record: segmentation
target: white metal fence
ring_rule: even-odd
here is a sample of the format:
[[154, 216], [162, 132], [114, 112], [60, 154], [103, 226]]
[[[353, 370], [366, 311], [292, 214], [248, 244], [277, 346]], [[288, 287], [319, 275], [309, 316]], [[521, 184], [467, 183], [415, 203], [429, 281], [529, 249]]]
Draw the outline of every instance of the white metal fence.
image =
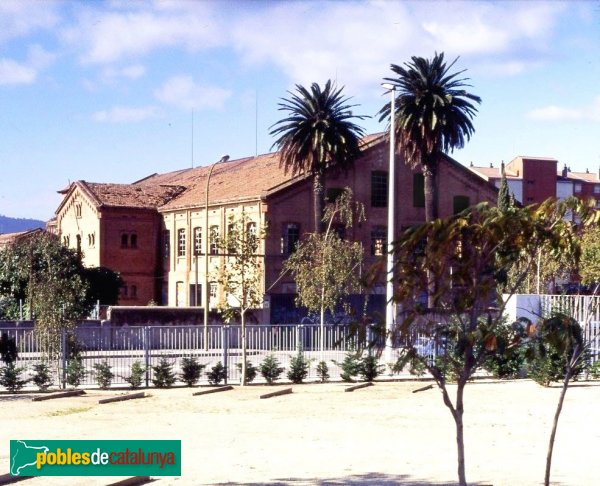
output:
[[[107, 361], [115, 376], [111, 384], [116, 386], [125, 385], [133, 364], [138, 360], [147, 370], [144, 377], [144, 385], [150, 385], [154, 376], [152, 368], [164, 358], [173, 365], [173, 372], [181, 373], [181, 360], [185, 357], [194, 357], [205, 366], [200, 383], [207, 383], [206, 372], [219, 361], [227, 368], [227, 381], [239, 384], [241, 359], [241, 327], [236, 325], [226, 326], [208, 326], [208, 344], [204, 340], [204, 328], [200, 326], [145, 326], [141, 327], [89, 326], [78, 327], [73, 333], [63, 333], [57, 350], [50, 352], [32, 327], [0, 328], [0, 333], [15, 340], [18, 352], [17, 366], [27, 368], [26, 374], [32, 375], [32, 365], [41, 362], [48, 362], [54, 372], [54, 385], [65, 387], [67, 363], [75, 352], [80, 356], [86, 372], [81, 385], [88, 386], [97, 384], [93, 365]], [[308, 380], [318, 379], [316, 368], [321, 359], [328, 364], [330, 379], [338, 379], [341, 373], [338, 364], [342, 362], [348, 350], [368, 348], [367, 343], [373, 343], [373, 332], [364, 333], [361, 341], [347, 325], [327, 325], [324, 329], [324, 350], [320, 350], [320, 325], [253, 325], [247, 327], [247, 359], [257, 368], [267, 355], [273, 354], [286, 371], [280, 378], [285, 381], [291, 358], [301, 349], [305, 357], [310, 360]], [[256, 381], [261, 381], [260, 374]]]

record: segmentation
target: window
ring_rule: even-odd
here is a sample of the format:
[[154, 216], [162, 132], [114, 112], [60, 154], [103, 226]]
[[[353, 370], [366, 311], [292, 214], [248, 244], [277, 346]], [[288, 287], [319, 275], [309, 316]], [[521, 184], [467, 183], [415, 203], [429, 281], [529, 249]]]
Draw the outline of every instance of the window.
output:
[[130, 294], [131, 298], [137, 298], [137, 286], [135, 285], [131, 285], [130, 290]]
[[460, 195], [458, 195], [453, 197], [453, 213], [456, 214], [461, 212], [468, 208], [470, 205], [470, 200], [468, 196]]
[[76, 235], [76, 251], [79, 253], [81, 253], [81, 235]]
[[385, 248], [387, 237], [387, 228], [383, 226], [377, 226], [372, 229], [371, 234], [371, 254], [375, 256], [382, 256], [385, 252]]
[[186, 252], [186, 233], [185, 229], [179, 229], [177, 235], [178, 237], [177, 242], [177, 257], [181, 257], [185, 256]]
[[580, 193], [582, 190], [582, 184], [580, 183], [575, 183], [574, 186], [574, 192]]
[[300, 235], [299, 225], [296, 223], [288, 223], [284, 225], [283, 230], [283, 234], [281, 240], [281, 253], [286, 256], [287, 256], [294, 252]]
[[66, 236], [63, 236], [63, 244], [67, 247], [69, 247], [70, 243], [70, 238], [67, 234]]
[[190, 297], [189, 302], [190, 300], [190, 306], [200, 306], [202, 301], [202, 285], [200, 284], [190, 284]]
[[217, 295], [217, 283], [215, 282], [210, 282], [209, 284], [209, 288], [210, 298], [212, 299], [216, 299]]
[[236, 243], [238, 242], [234, 241], [237, 239], [235, 224], [229, 224], [227, 227], [227, 237], [228, 235], [227, 242], [227, 253], [230, 254], [235, 254], [236, 252]]
[[345, 189], [341, 188], [328, 188], [326, 191], [326, 201], [330, 203], [334, 202], [341, 196]]
[[193, 229], [194, 241], [194, 255], [197, 256], [201, 254], [202, 250], [202, 229], [201, 227], [197, 227]]
[[123, 284], [120, 290], [120, 294], [122, 298], [127, 299], [128, 297], [128, 288], [126, 284]]
[[95, 247], [95, 233], [90, 233], [92, 234], [88, 234], [88, 247], [92, 248]]
[[170, 255], [170, 231], [166, 230], [163, 233], [163, 258], [168, 259]]
[[424, 208], [425, 206], [424, 177], [422, 173], [417, 173], [413, 175], [413, 206], [417, 208]]
[[210, 254], [214, 255], [218, 255], [219, 251], [219, 237], [220, 235], [218, 226], [211, 226], [210, 229]]
[[133, 234], [130, 234], [130, 247], [133, 248], [137, 248], [137, 236], [134, 232]]
[[371, 171], [371, 203], [372, 207], [387, 207], [388, 179], [388, 173], [383, 171]]
[[600, 185], [594, 185], [594, 189], [593, 190], [594, 194], [600, 194]]
[[77, 218], [81, 218], [82, 216], [82, 205], [81, 203], [77, 203], [75, 206], [76, 219]]
[[127, 248], [128, 246], [129, 237], [127, 233], [123, 233], [122, 235], [121, 233], [121, 248]]

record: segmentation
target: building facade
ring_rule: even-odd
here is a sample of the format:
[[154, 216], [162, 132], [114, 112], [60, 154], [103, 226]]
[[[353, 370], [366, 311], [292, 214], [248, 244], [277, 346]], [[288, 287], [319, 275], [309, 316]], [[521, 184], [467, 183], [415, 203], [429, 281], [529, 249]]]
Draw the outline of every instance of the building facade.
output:
[[[223, 160], [217, 164], [163, 174], [155, 174], [131, 184], [99, 184], [77, 181], [63, 192], [63, 200], [56, 212], [56, 228], [63, 242], [82, 251], [86, 265], [108, 267], [121, 273], [125, 283], [119, 302], [124, 305], [145, 305], [152, 300], [164, 305], [184, 307], [205, 305], [207, 290], [210, 295], [209, 308], [226, 298], [215, 277], [227, 258], [215, 244], [215, 236], [226, 236], [230, 220], [244, 213], [248, 219], [248, 232], [266, 228], [266, 237], [258, 251], [264, 256], [264, 307], [261, 318], [266, 322], [280, 320], [279, 308], [292, 305], [296, 289], [293, 280], [281, 273], [283, 263], [303, 235], [312, 231], [313, 200], [311, 178], [286, 174], [281, 166], [279, 152], [236, 160]], [[383, 135], [371, 135], [363, 140], [361, 157], [355, 162], [353, 169], [346, 172], [329, 171], [325, 177], [325, 196], [332, 198], [347, 186], [352, 190], [356, 200], [365, 205], [366, 221], [355, 225], [344, 234], [344, 238], [363, 243], [366, 268], [383, 255], [387, 239], [389, 145]], [[481, 201], [496, 202], [497, 191], [494, 185], [449, 157], [440, 159], [437, 185], [440, 217], [449, 216]], [[397, 153], [395, 216], [396, 237], [407, 227], [423, 222], [425, 217], [423, 178], [420, 170], [407, 167]], [[374, 293], [384, 294], [384, 282]]]

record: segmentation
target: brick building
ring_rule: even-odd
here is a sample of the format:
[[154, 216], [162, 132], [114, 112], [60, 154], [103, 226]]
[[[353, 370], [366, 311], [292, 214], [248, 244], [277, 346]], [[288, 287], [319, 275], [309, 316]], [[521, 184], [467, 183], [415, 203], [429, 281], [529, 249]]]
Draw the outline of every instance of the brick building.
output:
[[[296, 284], [291, 279], [280, 276], [283, 262], [303, 234], [312, 231], [312, 182], [310, 178], [285, 174], [280, 165], [279, 152], [224, 162], [215, 165], [188, 169], [162, 174], [155, 174], [131, 184], [101, 184], [78, 181], [62, 192], [64, 198], [56, 212], [57, 231], [65, 245], [82, 250], [86, 264], [105, 266], [121, 273], [125, 284], [120, 300], [122, 305], [145, 305], [151, 300], [171, 306], [203, 306], [207, 231], [220, 235], [226, 234], [229, 215], [245, 213], [256, 227], [268, 227], [267, 236], [260, 251], [265, 253], [264, 285], [266, 306], [262, 317], [268, 322], [284, 319], [279, 310], [292, 307]], [[362, 243], [365, 250], [365, 266], [370, 265], [384, 251], [387, 231], [388, 144], [382, 134], [367, 136], [362, 142], [362, 154], [351, 171], [326, 173], [325, 192], [331, 196], [345, 187], [351, 187], [357, 200], [364, 204], [367, 220], [349, 230], [345, 237]], [[440, 159], [438, 183], [439, 217], [448, 216], [480, 201], [496, 202], [497, 192], [493, 185], [449, 157]], [[424, 201], [423, 178], [419, 170], [411, 170], [397, 154], [396, 189], [396, 231], [424, 221]], [[211, 307], [224, 298], [214, 278], [215, 272], [225, 261], [212, 244], [208, 249]], [[206, 222], [207, 186], [208, 190], [208, 226]], [[376, 291], [383, 299], [384, 285]]]
[[[600, 173], [580, 172], [573, 172], [565, 164], [561, 171], [557, 169], [558, 161], [552, 158], [530, 157], [518, 156], [505, 166], [505, 172], [509, 189], [514, 195], [516, 200], [525, 205], [540, 203], [549, 197], [564, 199], [573, 196], [586, 200], [592, 197], [598, 201], [596, 206], [600, 207]], [[471, 170], [497, 187], [500, 187], [501, 175], [501, 168], [492, 166], [488, 167], [470, 166]]]

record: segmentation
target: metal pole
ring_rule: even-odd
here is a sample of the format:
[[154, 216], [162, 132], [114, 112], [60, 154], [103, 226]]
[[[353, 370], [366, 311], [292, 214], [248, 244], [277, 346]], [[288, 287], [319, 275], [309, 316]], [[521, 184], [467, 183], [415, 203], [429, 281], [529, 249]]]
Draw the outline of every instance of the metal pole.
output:
[[145, 386], [148, 387], [149, 385], [150, 361], [149, 348], [150, 350], [149, 339], [149, 333], [150, 329], [147, 325], [143, 329], [144, 356], [145, 368]]
[[395, 86], [392, 85], [389, 90], [391, 95], [390, 128], [389, 172], [388, 181], [388, 217], [387, 240], [387, 264], [386, 309], [386, 324], [385, 328], [386, 334], [385, 355], [386, 363], [391, 363], [392, 359], [392, 335], [395, 325], [395, 320], [393, 298], [394, 291], [393, 282], [393, 268], [394, 262], [393, 251], [395, 212], [395, 109]]
[[224, 380], [224, 384], [227, 386], [229, 369], [228, 364], [228, 357], [229, 335], [230, 328], [227, 324], [222, 327], [222, 354], [223, 364], [225, 372]]

